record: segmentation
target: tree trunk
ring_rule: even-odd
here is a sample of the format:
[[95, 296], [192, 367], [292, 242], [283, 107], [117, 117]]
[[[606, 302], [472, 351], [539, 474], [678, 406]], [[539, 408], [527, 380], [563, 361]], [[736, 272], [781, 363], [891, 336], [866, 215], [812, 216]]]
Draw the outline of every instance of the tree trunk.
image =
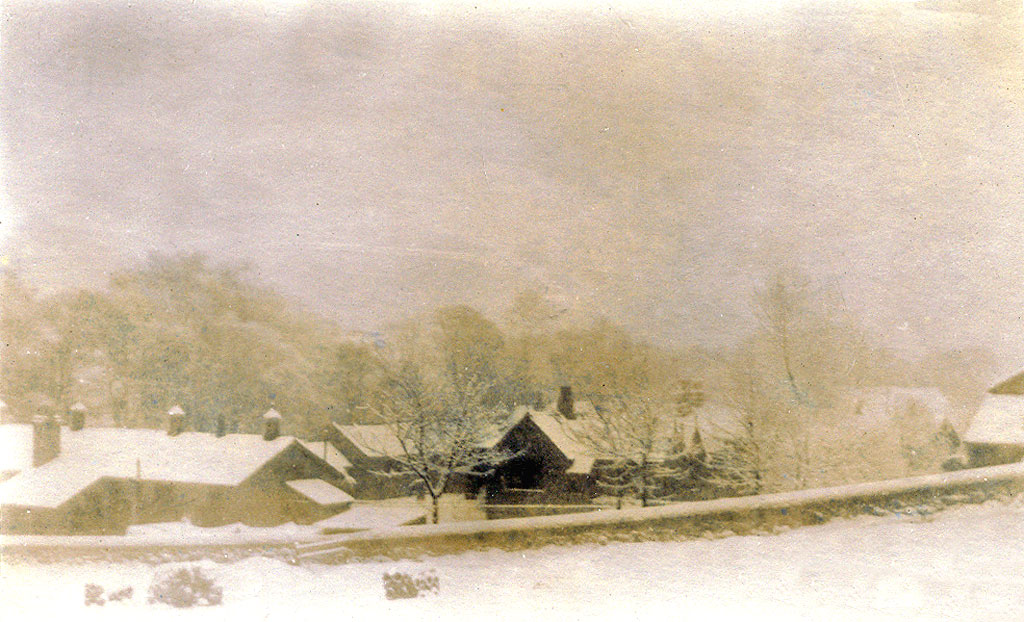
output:
[[648, 503], [648, 481], [647, 472], [648, 466], [647, 457], [643, 455], [641, 465], [641, 471], [640, 475], [641, 479], [641, 507], [647, 507]]
[[439, 496], [433, 495], [431, 496], [432, 510], [432, 524], [439, 524]]

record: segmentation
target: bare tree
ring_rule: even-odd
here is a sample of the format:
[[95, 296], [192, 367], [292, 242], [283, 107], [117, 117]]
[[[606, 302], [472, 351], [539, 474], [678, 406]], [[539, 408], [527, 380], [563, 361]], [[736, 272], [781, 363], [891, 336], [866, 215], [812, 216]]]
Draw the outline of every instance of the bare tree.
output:
[[459, 384], [426, 378], [415, 365], [405, 364], [391, 377], [388, 393], [380, 398], [377, 413], [388, 438], [375, 440], [371, 439], [355, 439], [387, 458], [391, 471], [386, 475], [412, 477], [431, 501], [431, 522], [438, 522], [440, 497], [457, 485], [469, 485], [473, 478], [486, 476], [498, 464], [510, 456], [489, 446], [508, 414], [498, 407], [487, 406], [486, 398], [493, 388], [485, 382], [464, 379]]
[[677, 436], [674, 418], [681, 409], [688, 413], [691, 408], [678, 400], [690, 401], [699, 399], [695, 393], [679, 393], [673, 402], [638, 396], [619, 396], [596, 398], [594, 412], [581, 419], [564, 422], [565, 430], [572, 439], [587, 449], [597, 460], [596, 472], [599, 488], [616, 497], [619, 508], [625, 496], [634, 496], [645, 507], [654, 499], [669, 495], [687, 481], [692, 479], [694, 463], [683, 438]]
[[822, 482], [826, 470], [835, 469], [835, 449], [847, 441], [841, 424], [841, 413], [835, 408], [839, 396], [863, 377], [870, 344], [837, 293], [833, 301], [796, 270], [779, 270], [751, 297], [759, 330], [741, 345], [731, 359], [721, 399], [737, 413], [737, 421], [727, 429], [707, 430], [718, 441], [719, 451], [708, 459], [708, 483], [740, 495], [802, 488]]

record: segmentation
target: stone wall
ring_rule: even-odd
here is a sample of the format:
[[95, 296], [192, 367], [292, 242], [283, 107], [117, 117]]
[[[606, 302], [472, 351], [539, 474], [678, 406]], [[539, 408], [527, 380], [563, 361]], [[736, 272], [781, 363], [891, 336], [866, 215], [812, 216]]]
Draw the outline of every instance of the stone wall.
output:
[[807, 525], [821, 524], [833, 518], [863, 515], [926, 517], [947, 507], [1013, 497], [1024, 492], [1024, 464], [1009, 465], [814, 490], [674, 504], [660, 507], [602, 511], [580, 514], [404, 527], [385, 531], [348, 534], [297, 546], [299, 561], [339, 563], [369, 559], [395, 559], [494, 548], [513, 550], [554, 544], [559, 545], [589, 542], [668, 540], [748, 534], [765, 534]]

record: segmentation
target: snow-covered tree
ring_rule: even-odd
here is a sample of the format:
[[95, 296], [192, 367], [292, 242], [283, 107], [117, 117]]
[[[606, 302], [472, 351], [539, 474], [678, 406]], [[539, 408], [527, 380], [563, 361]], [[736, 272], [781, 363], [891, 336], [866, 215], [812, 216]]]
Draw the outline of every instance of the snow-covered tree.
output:
[[[580, 419], [564, 422], [565, 430], [572, 439], [587, 449], [596, 459], [597, 484], [602, 491], [616, 498], [620, 508], [624, 497], [636, 497], [645, 508], [652, 500], [671, 495], [693, 479], [694, 457], [683, 438], [677, 435], [674, 420], [682, 407], [678, 401], [672, 402], [645, 396], [592, 397], [596, 404], [593, 412]], [[689, 395], [682, 399], [695, 400], [694, 395]]]
[[380, 397], [376, 414], [387, 435], [385, 439], [377, 439], [378, 447], [370, 439], [356, 439], [387, 458], [391, 470], [385, 475], [411, 477], [431, 502], [431, 521], [435, 523], [439, 520], [439, 502], [442, 495], [459, 485], [468, 485], [473, 478], [483, 476], [509, 456], [488, 445], [509, 415], [503, 408], [488, 405], [487, 398], [493, 390], [489, 383], [460, 376], [459, 382], [449, 382], [444, 374], [430, 378], [415, 363], [402, 363], [389, 380], [386, 394]]

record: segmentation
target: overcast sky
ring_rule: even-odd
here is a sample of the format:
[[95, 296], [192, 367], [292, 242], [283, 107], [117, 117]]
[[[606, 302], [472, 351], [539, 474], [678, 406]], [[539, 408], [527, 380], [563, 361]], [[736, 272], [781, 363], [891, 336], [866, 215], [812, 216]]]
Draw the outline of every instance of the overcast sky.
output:
[[728, 343], [750, 326], [749, 291], [779, 263], [798, 265], [820, 283], [839, 288], [846, 302], [895, 345], [912, 349], [986, 345], [998, 351], [1008, 369], [1024, 366], [1024, 75], [1021, 13], [940, 11], [905, 2], [695, 2], [680, 10], [665, 4], [585, 3], [489, 8], [481, 4], [331, 3], [83, 2], [5, 2], [2, 28], [3, 260], [38, 286], [100, 285], [109, 271], [139, 263], [151, 252], [203, 251], [216, 260], [248, 261], [268, 284], [354, 329], [374, 329], [386, 321], [450, 302], [467, 302], [497, 315], [520, 287], [540, 287], [561, 304], [610, 316], [653, 340], [675, 345]]

